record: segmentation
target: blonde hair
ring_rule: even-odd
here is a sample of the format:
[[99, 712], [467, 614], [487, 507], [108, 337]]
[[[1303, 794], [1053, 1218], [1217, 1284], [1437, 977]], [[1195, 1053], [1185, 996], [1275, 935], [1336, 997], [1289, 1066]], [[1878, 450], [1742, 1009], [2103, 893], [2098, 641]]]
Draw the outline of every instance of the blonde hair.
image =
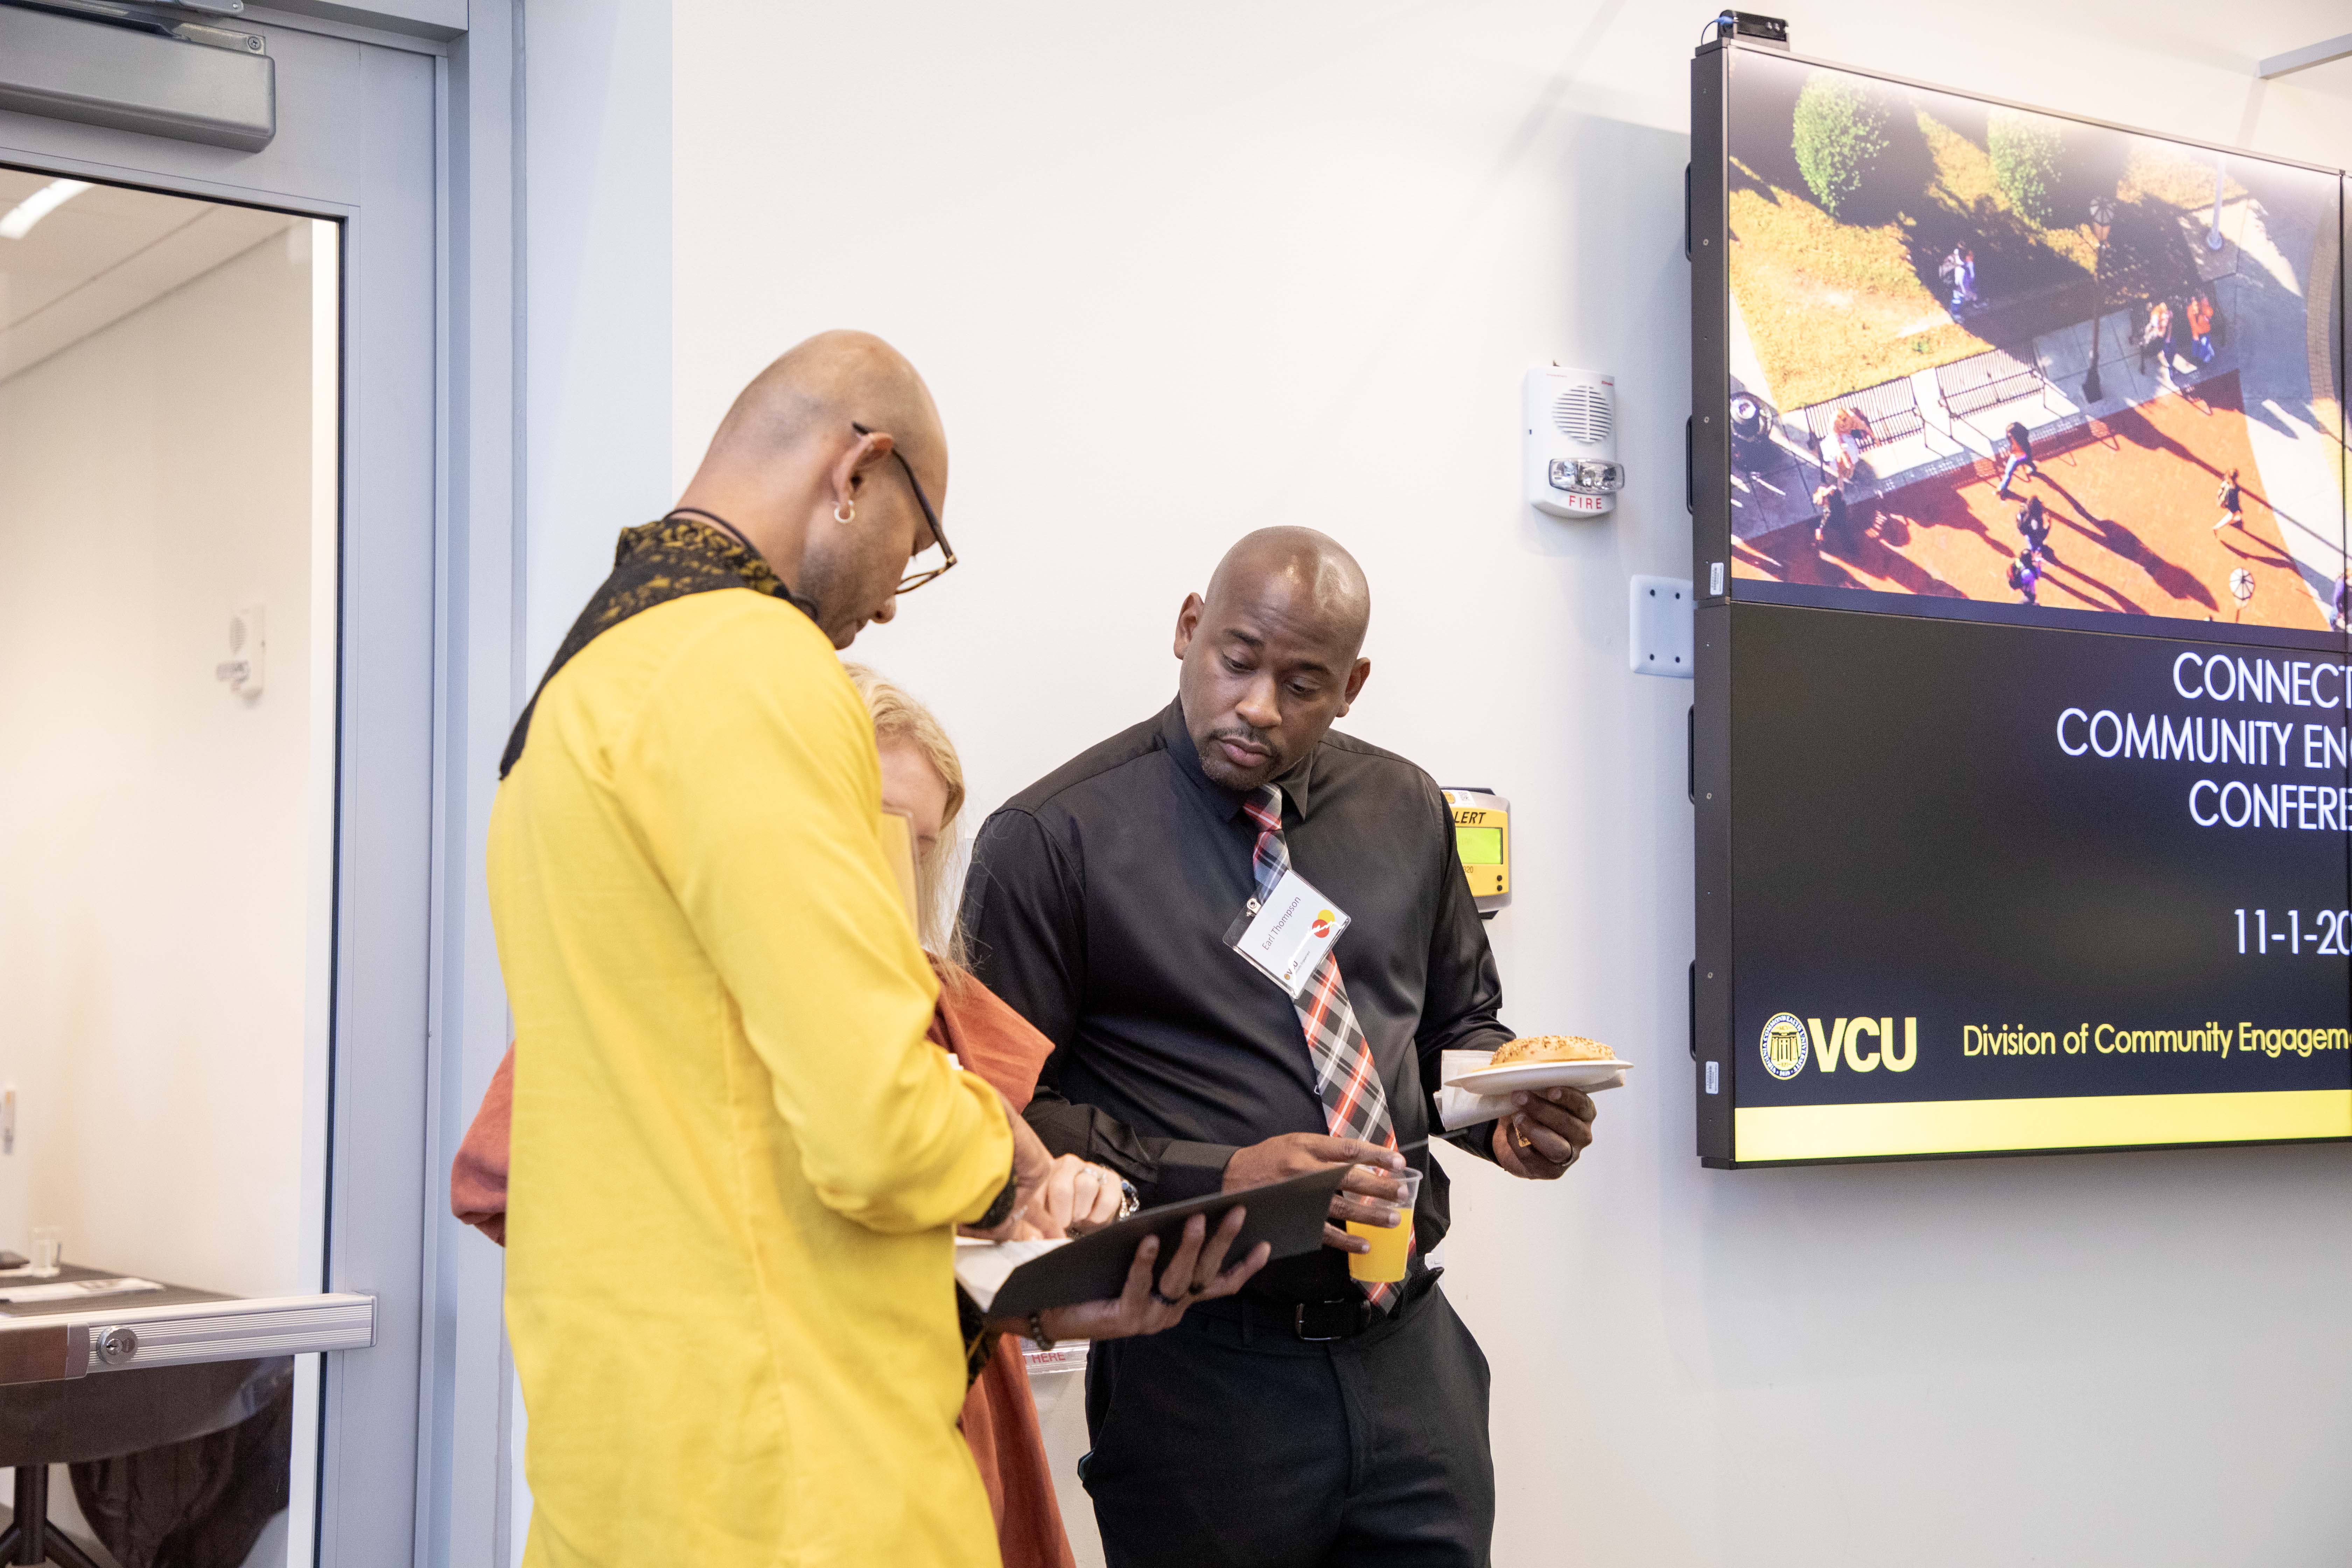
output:
[[933, 713], [902, 689], [868, 667], [844, 660], [844, 668], [866, 707], [873, 722], [877, 745], [910, 745], [923, 756], [946, 785], [946, 803], [938, 841], [918, 858], [919, 931], [925, 946], [954, 983], [963, 977], [967, 956], [960, 920], [950, 898], [956, 841], [954, 827], [967, 794], [959, 753]]

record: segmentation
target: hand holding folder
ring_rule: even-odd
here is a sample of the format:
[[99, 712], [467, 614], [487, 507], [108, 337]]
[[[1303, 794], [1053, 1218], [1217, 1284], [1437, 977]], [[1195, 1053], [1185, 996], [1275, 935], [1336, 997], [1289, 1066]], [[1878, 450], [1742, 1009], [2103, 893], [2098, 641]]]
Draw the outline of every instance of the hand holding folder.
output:
[[[1190, 1301], [1228, 1295], [1266, 1261], [1314, 1251], [1322, 1245], [1324, 1216], [1347, 1168], [1335, 1166], [1288, 1181], [1148, 1209], [1076, 1240], [958, 1246], [957, 1279], [992, 1321], [1024, 1322], [1031, 1312], [1051, 1313], [1046, 1328], [1056, 1338], [1108, 1338], [1166, 1328]], [[1237, 1258], [1197, 1294], [1187, 1294], [1202, 1279], [1201, 1266], [1221, 1258]], [[1153, 1257], [1139, 1263], [1138, 1255], [1147, 1238], [1155, 1241]], [[1188, 1243], [1187, 1225], [1199, 1218], [1201, 1236]], [[1214, 1250], [1214, 1238], [1231, 1227], [1223, 1253]]]

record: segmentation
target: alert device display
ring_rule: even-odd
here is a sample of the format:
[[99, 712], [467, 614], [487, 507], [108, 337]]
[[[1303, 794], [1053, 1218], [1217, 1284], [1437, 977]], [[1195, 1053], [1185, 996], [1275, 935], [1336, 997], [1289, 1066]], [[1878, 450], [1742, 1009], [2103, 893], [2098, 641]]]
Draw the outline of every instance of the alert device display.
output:
[[1482, 918], [1488, 918], [1511, 902], [1509, 800], [1484, 788], [1449, 787], [1443, 790], [1454, 820], [1457, 850], [1476, 907]]

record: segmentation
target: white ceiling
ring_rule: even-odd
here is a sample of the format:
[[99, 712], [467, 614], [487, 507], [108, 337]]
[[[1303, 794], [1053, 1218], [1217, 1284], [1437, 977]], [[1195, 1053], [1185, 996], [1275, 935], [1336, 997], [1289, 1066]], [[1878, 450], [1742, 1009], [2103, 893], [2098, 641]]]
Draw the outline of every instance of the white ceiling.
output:
[[[0, 239], [0, 380], [6, 380], [282, 231], [296, 220], [279, 212], [208, 203], [116, 186], [96, 185], [49, 214], [22, 240]], [[0, 214], [52, 181], [49, 174], [0, 168]]]

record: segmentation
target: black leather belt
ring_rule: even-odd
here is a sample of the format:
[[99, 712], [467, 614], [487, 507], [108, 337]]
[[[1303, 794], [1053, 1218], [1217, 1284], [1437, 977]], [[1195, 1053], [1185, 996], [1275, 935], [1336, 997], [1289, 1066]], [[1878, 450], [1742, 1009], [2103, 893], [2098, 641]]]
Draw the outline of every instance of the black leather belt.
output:
[[1270, 1300], [1245, 1294], [1198, 1304], [1186, 1314], [1185, 1322], [1213, 1330], [1247, 1343], [1253, 1339], [1318, 1343], [1351, 1339], [1371, 1328], [1376, 1321], [1370, 1304], [1359, 1292], [1348, 1297], [1304, 1302]]
[[1404, 1283], [1391, 1310], [1377, 1312], [1363, 1294], [1351, 1289], [1346, 1296], [1307, 1301], [1270, 1300], [1249, 1292], [1195, 1305], [1188, 1312], [1183, 1322], [1248, 1343], [1254, 1338], [1318, 1344], [1353, 1339], [1411, 1310], [1435, 1286], [1443, 1269], [1415, 1269]]
[[1349, 1339], [1363, 1332], [1375, 1321], [1369, 1300], [1359, 1292], [1350, 1298], [1297, 1303], [1291, 1325], [1295, 1337], [1303, 1342], [1324, 1342]]

